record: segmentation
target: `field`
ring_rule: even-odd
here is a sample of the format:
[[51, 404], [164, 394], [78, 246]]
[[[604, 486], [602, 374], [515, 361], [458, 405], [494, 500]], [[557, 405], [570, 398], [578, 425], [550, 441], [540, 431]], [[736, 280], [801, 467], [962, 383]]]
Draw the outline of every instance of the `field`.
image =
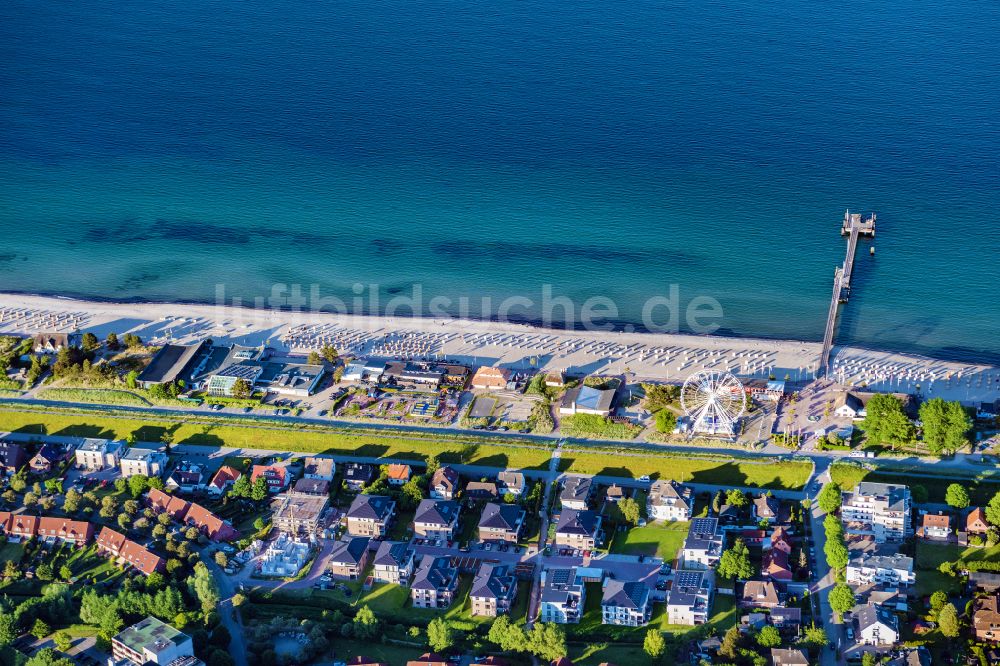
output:
[[188, 444], [342, 454], [376, 457], [391, 457], [419, 461], [436, 454], [444, 462], [449, 462], [518, 468], [547, 468], [550, 452], [543, 446], [503, 446], [473, 437], [441, 437], [388, 434], [338, 430], [331, 426], [302, 425], [295, 427], [265, 421], [258, 424], [232, 423], [224, 419], [199, 416], [195, 422], [190, 417], [153, 415], [146, 417], [121, 417], [92, 413], [83, 414], [52, 411], [16, 411], [0, 409], [0, 430], [41, 434], [125, 439], [132, 433], [140, 441], [159, 441], [164, 433], [171, 433], [174, 444]]
[[137, 394], [126, 390], [108, 389], [60, 388], [56, 387], [43, 389], [37, 392], [37, 397], [42, 400], [82, 403], [92, 403], [110, 405], [149, 406], [150, 401]]
[[744, 462], [706, 458], [685, 457], [675, 454], [634, 454], [623, 451], [610, 451], [595, 453], [578, 450], [563, 449], [561, 468], [577, 473], [627, 477], [648, 475], [654, 478], [669, 478], [682, 482], [690, 482], [732, 486], [748, 486], [798, 490], [803, 488], [812, 471], [812, 463], [805, 461], [776, 461], [764, 463]]
[[957, 545], [927, 543], [918, 539], [916, 546], [915, 568], [916, 572], [916, 593], [921, 596], [928, 595], [939, 589], [943, 590], [951, 594], [959, 594], [961, 586], [958, 578], [941, 573], [937, 568], [945, 561], [955, 562], [959, 560], [972, 561], [1000, 561], [1000, 546], [989, 548], [968, 548]]
[[625, 532], [617, 532], [611, 545], [610, 552], [615, 553], [660, 556], [667, 562], [673, 562], [687, 534], [690, 523], [685, 521], [650, 523], [643, 527], [635, 527]]

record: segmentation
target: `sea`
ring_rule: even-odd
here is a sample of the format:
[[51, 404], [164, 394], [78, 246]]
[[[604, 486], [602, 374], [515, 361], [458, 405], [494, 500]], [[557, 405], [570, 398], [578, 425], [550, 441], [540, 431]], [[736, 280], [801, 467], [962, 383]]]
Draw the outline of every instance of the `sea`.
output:
[[492, 318], [506, 302], [508, 319], [578, 327], [586, 303], [599, 303], [607, 327], [642, 328], [650, 312], [682, 311], [676, 328], [693, 331], [687, 312], [694, 304], [717, 306], [716, 334], [821, 340], [836, 268], [846, 248], [839, 229], [846, 210], [877, 213], [877, 236], [859, 247], [851, 298], [843, 312], [838, 343], [972, 361], [1000, 362], [1000, 3], [977, 0], [884, 0], [880, 2], [608, 0], [328, 0], [222, 0], [49, 2], [6, 0], [0, 14], [0, 290], [126, 301], [232, 302], [297, 307], [281, 295], [300, 294], [318, 308], [339, 300], [355, 312], [381, 312], [393, 298], [412, 300], [413, 315], [439, 311]]

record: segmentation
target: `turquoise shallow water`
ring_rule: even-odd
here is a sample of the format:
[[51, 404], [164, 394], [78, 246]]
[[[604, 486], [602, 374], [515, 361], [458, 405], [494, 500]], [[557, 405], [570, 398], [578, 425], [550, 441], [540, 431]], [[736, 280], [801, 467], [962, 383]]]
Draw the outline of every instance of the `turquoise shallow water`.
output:
[[[330, 5], [250, 0], [237, 5], [219, 1], [155, 7], [123, 2], [47, 4], [13, 1], [0, 6], [0, 289], [118, 299], [212, 301], [218, 284], [246, 301], [269, 295], [273, 283], [318, 284], [321, 294], [351, 299], [355, 283], [376, 284], [382, 301], [421, 286], [424, 298], [541, 297], [542, 284], [580, 304], [593, 295], [607, 296], [617, 304], [616, 326], [639, 323], [645, 301], [677, 285], [682, 303], [708, 295], [723, 306], [722, 333], [818, 340], [822, 333], [833, 267], [843, 258], [838, 228], [845, 208], [879, 212], [877, 256], [859, 255], [855, 292], [842, 325], [842, 342], [976, 360], [1000, 358], [1000, 165], [1000, 56], [1000, 9], [995, 4], [886, 1], [876, 7], [845, 5], [817, 10], [800, 0], [771, 3], [591, 2], [342, 2]], [[542, 317], [537, 305], [516, 311], [525, 320]]]

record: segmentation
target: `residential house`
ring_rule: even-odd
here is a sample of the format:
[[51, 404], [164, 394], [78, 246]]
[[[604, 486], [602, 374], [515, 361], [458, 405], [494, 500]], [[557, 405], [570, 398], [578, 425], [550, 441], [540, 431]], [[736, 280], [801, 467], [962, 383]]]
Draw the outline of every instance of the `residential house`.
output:
[[55, 354], [62, 349], [72, 346], [72, 341], [75, 336], [74, 334], [59, 332], [40, 332], [33, 336], [34, 345], [33, 350], [35, 354]]
[[911, 496], [908, 486], [868, 482], [860, 482], [853, 491], [843, 493], [841, 517], [847, 535], [872, 535], [877, 543], [901, 541], [913, 534], [911, 522]]
[[689, 569], [707, 569], [715, 566], [721, 556], [723, 541], [723, 537], [719, 531], [717, 518], [697, 518], [692, 521], [681, 552], [682, 568]]
[[714, 591], [714, 578], [711, 571], [698, 571], [682, 570], [675, 573], [673, 583], [667, 598], [667, 614], [669, 624], [675, 624], [693, 626], [703, 624], [707, 621], [710, 614]]
[[160, 477], [165, 471], [169, 458], [163, 450], [134, 447], [126, 452], [120, 459], [121, 476], [127, 478], [134, 475], [139, 475], [149, 477]]
[[173, 519], [179, 522], [183, 521], [190, 507], [190, 503], [178, 497], [152, 487], [146, 494], [146, 500], [150, 507], [157, 513], [167, 513]]
[[560, 501], [563, 507], [580, 511], [584, 510], [588, 508], [588, 502], [593, 489], [592, 479], [589, 477], [581, 477], [576, 476], [566, 478], [563, 484], [563, 488], [560, 494]]
[[[896, 655], [893, 659], [883, 662], [883, 666], [932, 666], [932, 658], [929, 650], [924, 646], [919, 646], [914, 648], [907, 648], [893, 653]], [[993, 650], [984, 653], [988, 663], [1000, 663], [1000, 652]]]
[[513, 543], [518, 543], [525, 519], [526, 513], [522, 508], [515, 504], [504, 504], [490, 503], [484, 506], [478, 526], [480, 541], [497, 541]]
[[882, 585], [891, 587], [906, 586], [916, 583], [913, 568], [913, 559], [900, 553], [887, 554], [883, 551], [862, 553], [850, 559], [846, 571], [846, 582], [850, 585]]
[[792, 551], [791, 538], [786, 528], [782, 526], [776, 526], [769, 537], [764, 542], [763, 546], [765, 550], [770, 549], [782, 550], [786, 555], [790, 555]]
[[892, 645], [898, 642], [899, 638], [898, 616], [884, 608], [870, 603], [858, 608], [855, 613], [858, 629], [857, 639], [859, 643], [876, 646], [885, 645]]
[[28, 539], [32, 538], [37, 534], [39, 517], [22, 513], [14, 514], [5, 512], [0, 514], [0, 519], [5, 517], [4, 528], [5, 532], [11, 537], [23, 539]]
[[691, 489], [678, 483], [671, 479], [660, 479], [652, 484], [647, 502], [647, 513], [652, 520], [676, 521], [685, 521], [690, 520], [693, 502]]
[[328, 497], [330, 489], [330, 482], [325, 480], [305, 478], [300, 478], [295, 484], [290, 492], [294, 494], [319, 497]]
[[612, 409], [615, 393], [615, 389], [600, 389], [584, 385], [580, 385], [564, 392], [558, 412], [563, 415], [588, 414], [603, 416], [608, 416]]
[[465, 497], [467, 500], [480, 501], [489, 501], [498, 499], [499, 495], [498, 489], [496, 484], [492, 482], [475, 481], [471, 481], [466, 485], [465, 492]]
[[110, 468], [115, 468], [119, 466], [122, 452], [124, 448], [124, 442], [111, 440], [87, 438], [75, 449], [75, 463], [77, 467], [91, 471], [99, 471]]
[[304, 459], [303, 464], [303, 478], [332, 482], [336, 471], [335, 461], [331, 458], [314, 456], [309, 456]]
[[250, 481], [252, 485], [260, 478], [264, 479], [269, 494], [276, 494], [282, 492], [289, 484], [290, 480], [287, 468], [283, 465], [254, 465], [251, 469]]
[[0, 472], [7, 475], [12, 475], [24, 466], [28, 461], [27, 455], [25, 449], [21, 444], [7, 440], [0, 440]]
[[260, 574], [264, 576], [283, 577], [296, 575], [303, 567], [309, 559], [311, 551], [310, 545], [306, 542], [297, 540], [287, 534], [281, 533], [275, 540], [271, 541], [260, 558]]
[[228, 523], [197, 503], [191, 503], [183, 522], [187, 525], [195, 527], [212, 541], [231, 541], [239, 538], [239, 533]]
[[212, 477], [206, 488], [208, 494], [217, 497], [222, 496], [232, 488], [234, 484], [242, 475], [240, 471], [231, 466], [223, 465]]
[[97, 549], [99, 553], [112, 557], [118, 564], [131, 566], [145, 575], [149, 575], [155, 571], [163, 571], [165, 567], [165, 560], [146, 548], [135, 542], [128, 539], [122, 534], [108, 527], [103, 527], [97, 538]]
[[620, 501], [626, 497], [626, 492], [620, 485], [613, 483], [607, 488], [605, 495], [606, 502], [614, 504]]
[[861, 399], [852, 392], [846, 392], [838, 397], [834, 413], [839, 418], [862, 419], [866, 416], [865, 406]]
[[477, 370], [472, 379], [471, 385], [473, 389], [480, 390], [502, 390], [506, 388], [511, 377], [511, 371], [505, 368], [481, 366]]
[[585, 600], [585, 586], [577, 580], [576, 568], [553, 568], [542, 572], [542, 584], [540, 600], [539, 617], [542, 622], [562, 624], [574, 624], [578, 623], [583, 612]]
[[407, 661], [406, 666], [451, 666], [446, 657], [432, 652], [423, 654], [419, 659]]
[[373, 561], [374, 569], [373, 573], [375, 581], [400, 585], [407, 585], [414, 570], [414, 553], [406, 542], [383, 541], [379, 545]]
[[810, 662], [805, 651], [801, 649], [789, 648], [771, 648], [770, 652], [771, 656], [771, 662], [773, 666], [810, 666]]
[[976, 534], [982, 536], [988, 532], [989, 524], [986, 519], [985, 512], [982, 507], [974, 507], [969, 513], [966, 519], [966, 526], [965, 531], [969, 534]]
[[768, 580], [749, 580], [744, 583], [742, 595], [739, 599], [739, 605], [743, 607], [760, 608], [773, 608], [777, 606], [781, 603], [777, 588], [773, 582]]
[[458, 585], [458, 569], [451, 564], [450, 558], [425, 556], [414, 577], [411, 587], [411, 598], [414, 607], [423, 608], [448, 608], [451, 604]]
[[974, 599], [972, 619], [972, 626], [975, 637], [978, 641], [1000, 642], [1000, 595], [995, 594]]
[[389, 666], [389, 665], [377, 659], [362, 655], [358, 655], [349, 659], [347, 662], [347, 666]]
[[525, 489], [525, 478], [523, 473], [512, 471], [503, 471], [498, 474], [498, 484], [502, 493], [506, 494], [508, 493], [516, 497], [520, 497], [523, 493]]
[[983, 591], [992, 593], [1000, 591], [1000, 573], [993, 573], [982, 571], [971, 571], [968, 576], [968, 584], [971, 591]]
[[416, 510], [413, 523], [415, 536], [431, 539], [453, 540], [457, 526], [460, 512], [460, 503], [453, 501], [426, 499], [421, 501]]
[[778, 500], [771, 495], [766, 494], [762, 494], [752, 500], [752, 514], [755, 521], [766, 521], [771, 524], [777, 520], [780, 506]]
[[194, 492], [205, 488], [206, 473], [205, 466], [187, 462], [182, 462], [176, 466], [168, 477], [165, 485], [167, 489], [187, 493]]
[[642, 626], [648, 623], [651, 613], [650, 589], [646, 584], [636, 581], [622, 581], [614, 579], [607, 579], [604, 585], [601, 604], [602, 614], [602, 624], [625, 626]]
[[412, 470], [410, 466], [405, 464], [390, 464], [387, 468], [387, 476], [389, 485], [400, 486], [404, 485], [412, 478]]
[[457, 490], [459, 486], [459, 473], [452, 468], [447, 466], [441, 466], [436, 470], [432, 476], [430, 484], [430, 497], [434, 499], [450, 500], [454, 499]]
[[565, 374], [561, 371], [555, 370], [547, 373], [544, 382], [546, 387], [561, 388], [565, 386], [566, 381]]
[[346, 515], [348, 535], [357, 536], [381, 537], [386, 534], [388, 527], [395, 515], [396, 509], [396, 502], [389, 497], [373, 495], [357, 495], [353, 501]]
[[474, 579], [470, 592], [470, 596], [472, 607], [472, 615], [495, 617], [509, 612], [517, 593], [517, 580], [511, 567], [507, 565], [482, 563]]
[[334, 578], [349, 580], [355, 580], [361, 577], [370, 559], [370, 552], [369, 547], [370, 537], [351, 537], [346, 540], [338, 542], [332, 550], [329, 561], [329, 573]]
[[604, 539], [601, 528], [602, 518], [599, 514], [588, 510], [583, 511], [564, 508], [560, 514], [555, 533], [555, 544], [583, 550], [592, 550]]
[[761, 566], [761, 575], [766, 578], [773, 580], [786, 582], [792, 580], [794, 575], [789, 565], [788, 554], [782, 550], [778, 549], [772, 549], [764, 551]]
[[917, 536], [924, 539], [931, 540], [948, 540], [952, 532], [951, 527], [951, 516], [940, 512], [936, 514], [929, 513], [924, 514], [921, 524], [917, 531]]
[[348, 489], [356, 492], [361, 490], [373, 480], [374, 476], [374, 467], [366, 463], [345, 463], [343, 466], [343, 482]]
[[92, 539], [94, 535], [95, 525], [87, 521], [71, 520], [64, 518], [42, 516], [37, 522], [37, 537], [43, 541], [49, 543], [61, 542], [79, 546], [87, 545]]
[[194, 658], [193, 642], [191, 637], [154, 617], [150, 616], [114, 636], [111, 642], [113, 663], [118, 664], [126, 663], [135, 666], [143, 666], [147, 664], [154, 664], [158, 666], [166, 666], [175, 662], [184, 663], [184, 658]]
[[783, 632], [790, 635], [797, 635], [801, 626], [802, 620], [802, 612], [800, 608], [794, 607], [790, 607], [778, 606], [770, 609], [770, 619], [772, 624], [777, 628]]
[[40, 474], [47, 474], [53, 471], [66, 457], [64, 450], [57, 445], [45, 443], [39, 450], [29, 461], [29, 466], [32, 472]]

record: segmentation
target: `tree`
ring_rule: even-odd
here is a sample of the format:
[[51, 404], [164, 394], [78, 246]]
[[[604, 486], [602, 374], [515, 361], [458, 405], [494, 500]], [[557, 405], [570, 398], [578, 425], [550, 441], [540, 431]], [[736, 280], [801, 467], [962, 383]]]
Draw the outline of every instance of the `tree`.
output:
[[666, 643], [662, 634], [658, 629], [654, 628], [648, 631], [645, 637], [643, 646], [646, 653], [655, 661], [661, 659], [666, 651]]
[[248, 381], [239, 377], [234, 383], [231, 390], [232, 396], [239, 399], [247, 399], [251, 397], [252, 393], [252, 387]]
[[832, 609], [839, 614], [849, 611], [855, 604], [855, 600], [854, 593], [850, 587], [844, 583], [837, 583], [829, 593], [829, 603]]
[[957, 402], [947, 402], [941, 398], [934, 398], [921, 404], [919, 411], [919, 416], [922, 423], [923, 440], [932, 454], [951, 453], [968, 444], [968, 433], [972, 425], [971, 421], [961, 404]]
[[874, 444], [889, 444], [894, 448], [898, 445], [908, 444], [913, 438], [913, 426], [906, 414], [902, 402], [892, 394], [874, 394], [865, 406], [866, 415], [860, 426], [866, 433], [870, 442]]
[[525, 649], [525, 642], [526, 638], [522, 628], [511, 623], [509, 616], [505, 615], [501, 615], [493, 623], [490, 627], [487, 638], [491, 642], [495, 644], [503, 651], [521, 651]]
[[937, 590], [930, 596], [930, 604], [932, 612], [936, 615], [948, 601], [947, 593], [942, 590]]
[[864, 666], [876, 666], [876, 658], [875, 653], [869, 652], [865, 652], [862, 654], [861, 665]]
[[925, 486], [918, 484], [910, 486], [912, 501], [919, 504], [922, 504], [927, 502], [929, 498], [929, 494]]
[[55, 577], [52, 567], [47, 563], [42, 563], [36, 568], [35, 575], [38, 578], [43, 581], [52, 581]]
[[729, 659], [735, 659], [741, 638], [741, 634], [738, 627], [732, 625], [726, 632], [723, 638], [719, 653], [723, 656]]
[[937, 620], [941, 634], [948, 638], [954, 638], [958, 636], [959, 632], [959, 623], [957, 609], [952, 603], [946, 603], [938, 613]]
[[221, 567], [224, 568], [229, 565], [228, 558], [225, 552], [220, 550], [215, 553], [214, 558], [215, 562]]
[[810, 627], [805, 629], [803, 641], [811, 647], [819, 648], [824, 647], [829, 644], [829, 637], [824, 628], [818, 627], [814, 624]]
[[30, 508], [38, 503], [38, 495], [31, 491], [27, 491], [24, 495], [22, 502], [25, 508]]
[[817, 503], [819, 507], [824, 513], [831, 514], [840, 509], [842, 502], [841, 487], [836, 483], [829, 483], [824, 486], [817, 497]]
[[218, 605], [220, 598], [218, 588], [215, 581], [207, 567], [203, 562], [198, 562], [194, 567], [194, 572], [189, 583], [190, 588], [200, 602], [204, 612], [208, 612], [214, 610]]
[[322, 365], [322, 358], [318, 352], [314, 350], [310, 352], [307, 358], [307, 363], [310, 365]]
[[123, 339], [125, 344], [128, 348], [133, 349], [142, 346], [141, 338], [137, 335], [131, 333], [127, 333]]
[[828, 538], [824, 548], [824, 552], [826, 557], [827, 563], [832, 569], [838, 570], [846, 567], [849, 560], [849, 554], [847, 548], [842, 542]]
[[63, 509], [68, 513], [74, 513], [78, 510], [82, 496], [76, 489], [70, 488], [66, 493], [63, 502]]
[[40, 618], [35, 620], [30, 632], [36, 639], [40, 640], [46, 637], [52, 633], [51, 627], [44, 621]]
[[338, 357], [338, 351], [333, 346], [329, 345], [325, 345], [321, 348], [320, 353], [324, 359], [328, 362], [332, 363], [336, 361]]
[[354, 627], [354, 636], [362, 640], [370, 640], [378, 637], [380, 626], [380, 622], [371, 609], [366, 605], [360, 608], [353, 621]]
[[427, 627], [428, 644], [435, 652], [443, 652], [453, 647], [455, 640], [454, 631], [444, 618], [438, 617], [430, 622]]
[[234, 483], [230, 492], [232, 496], [249, 498], [251, 496], [252, 488], [249, 476], [247, 475], [241, 475]]
[[641, 513], [641, 509], [637, 501], [631, 497], [623, 498], [619, 503], [619, 509], [623, 518], [628, 524], [633, 525], [637, 524], [640, 518]]
[[768, 624], [761, 629], [756, 638], [757, 644], [764, 648], [771, 648], [779, 646], [782, 640], [779, 632], [777, 628]]
[[954, 508], [959, 509], [967, 508], [970, 504], [970, 499], [965, 487], [957, 483], [953, 483], [948, 486], [946, 491], [945, 500], [948, 505]]
[[149, 478], [144, 475], [137, 475], [139, 474], [128, 477], [127, 482], [128, 488], [131, 496], [134, 500], [139, 498], [149, 487]]
[[[18, 637], [17, 625], [13, 613], [5, 612], [0, 612], [0, 649], [13, 642]], [[13, 564], [12, 562], [8, 561], [8, 564]]]
[[553, 661], [567, 655], [566, 636], [564, 626], [553, 623], [536, 623], [527, 637], [527, 643], [528, 651], [546, 661]]
[[27, 486], [27, 475], [24, 469], [22, 469], [15, 473], [10, 479], [9, 484], [11, 489], [19, 493], [23, 491]]
[[97, 337], [91, 332], [85, 332], [81, 339], [81, 345], [84, 352], [92, 352], [100, 347], [100, 343]]
[[240, 593], [236, 593], [232, 598], [232, 606], [237, 607], [241, 606], [247, 601], [247, 597], [244, 594]]
[[72, 647], [72, 637], [65, 631], [58, 631], [53, 638], [54, 642], [58, 650], [65, 653]]
[[662, 408], [656, 413], [655, 420], [655, 426], [657, 430], [662, 433], [672, 433], [676, 427], [677, 422], [677, 418], [675, 414], [666, 408]]
[[231, 655], [224, 649], [217, 649], [212, 652], [206, 664], [209, 666], [234, 666], [235, 662]]
[[988, 503], [984, 511], [987, 519], [993, 526], [1000, 526], [1000, 492], [997, 492]]
[[73, 661], [67, 658], [59, 656], [53, 648], [44, 648], [33, 657], [24, 662], [24, 666], [73, 666]]
[[730, 579], [746, 579], [754, 576], [754, 570], [750, 559], [749, 550], [742, 538], [737, 538], [731, 547], [723, 552], [721, 556], [717, 567], [717, 571], [720, 576]]
[[727, 504], [740, 508], [747, 506], [748, 500], [745, 494], [740, 489], [732, 489], [727, 492], [726, 499]]
[[71, 580], [73, 576], [71, 568], [69, 566], [64, 564], [60, 568], [59, 574], [62, 579], [67, 581]]
[[119, 350], [120, 344], [117, 334], [112, 332], [107, 335], [105, 342], [106, 347], [110, 350]]
[[17, 581], [21, 576], [21, 572], [13, 560], [8, 560], [4, 567], [4, 578], [8, 581]]
[[258, 502], [267, 498], [268, 494], [268, 490], [266, 482], [263, 477], [258, 477], [252, 484], [250, 494], [251, 499]]

